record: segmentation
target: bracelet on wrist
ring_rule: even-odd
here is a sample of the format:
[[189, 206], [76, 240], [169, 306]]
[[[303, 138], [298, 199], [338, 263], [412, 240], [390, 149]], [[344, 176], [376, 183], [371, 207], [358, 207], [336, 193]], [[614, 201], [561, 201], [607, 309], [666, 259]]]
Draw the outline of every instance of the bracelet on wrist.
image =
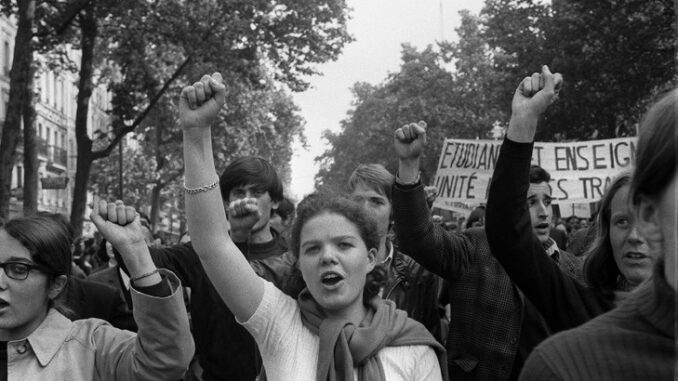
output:
[[135, 283], [142, 279], [147, 278], [155, 274], [158, 274], [159, 272], [157, 268], [153, 270], [136, 277], [132, 278], [131, 279], [132, 283]]
[[219, 180], [218, 175], [214, 181], [215, 182], [195, 188], [188, 188], [185, 182], [183, 187], [186, 194], [188, 194], [192, 195], [200, 193], [209, 191], [216, 188], [219, 184]]

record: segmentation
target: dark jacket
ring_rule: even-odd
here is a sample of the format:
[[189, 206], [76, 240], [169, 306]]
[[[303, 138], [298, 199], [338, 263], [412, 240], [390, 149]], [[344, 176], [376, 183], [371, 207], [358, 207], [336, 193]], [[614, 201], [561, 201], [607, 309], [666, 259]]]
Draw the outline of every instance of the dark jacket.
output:
[[[116, 266], [104, 268], [90, 274], [86, 279], [90, 281], [107, 285], [117, 290], [126, 303], [126, 313], [133, 316], [132, 309], [132, 303], [130, 290], [125, 287], [121, 278], [119, 270], [119, 266]], [[136, 324], [133, 319], [129, 323], [129, 330], [136, 332], [137, 330]]]
[[[203, 381], [219, 380], [236, 380], [253, 381], [261, 368], [261, 362], [255, 342], [249, 333], [240, 325], [220, 297], [204, 271], [198, 256], [190, 243], [186, 244], [163, 248], [151, 248], [151, 255], [157, 266], [166, 268], [176, 273], [184, 286], [191, 289], [190, 311], [197, 354], [203, 370]], [[276, 234], [274, 240], [263, 244], [236, 244], [245, 255], [258, 275], [280, 287], [284, 276], [293, 261], [291, 256], [282, 256], [285, 247]]]
[[560, 249], [566, 250], [568, 249], [567, 242], [568, 237], [566, 232], [563, 231], [557, 228], [551, 228], [549, 233], [550, 237], [554, 240]]
[[117, 328], [133, 331], [137, 329], [131, 310], [127, 306], [119, 291], [113, 287], [97, 282], [85, 280], [79, 278], [69, 277], [67, 287], [58, 298], [58, 302], [66, 308], [67, 317], [72, 320], [92, 318], [98, 318], [106, 321]]
[[409, 186], [397, 184], [393, 186], [393, 204], [396, 234], [400, 249], [430, 271], [445, 279], [449, 285], [448, 296], [451, 306], [450, 328], [447, 341], [448, 361], [450, 379], [465, 380], [504, 380], [516, 378], [523, 362], [531, 349], [548, 336], [549, 332], [535, 308], [526, 300], [497, 260], [492, 256], [485, 232], [482, 228], [468, 229], [461, 234], [448, 232], [431, 221], [422, 183]]
[[517, 202], [525, 199], [529, 186], [529, 173], [533, 144], [513, 142], [506, 138], [500, 152], [489, 193], [486, 221], [486, 228], [492, 253], [504, 267], [511, 278], [540, 311], [550, 328], [556, 332], [576, 327], [614, 307], [612, 301], [605, 297], [597, 290], [593, 289], [561, 272], [559, 268], [545, 256], [543, 247], [531, 231], [529, 211], [524, 202]]
[[388, 280], [383, 290], [382, 298], [394, 301], [399, 309], [406, 311], [409, 317], [422, 323], [433, 335], [438, 341], [443, 342], [441, 335], [441, 324], [438, 303], [438, 298], [440, 283], [440, 278], [434, 274], [426, 270], [410, 257], [400, 252], [394, 247], [393, 258], [389, 266]]

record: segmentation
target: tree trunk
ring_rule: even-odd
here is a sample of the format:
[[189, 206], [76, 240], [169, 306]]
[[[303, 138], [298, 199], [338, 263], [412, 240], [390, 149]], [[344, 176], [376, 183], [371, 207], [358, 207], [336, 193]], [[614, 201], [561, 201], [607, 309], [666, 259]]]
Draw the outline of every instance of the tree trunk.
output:
[[92, 152], [92, 141], [87, 132], [87, 127], [89, 108], [89, 103], [93, 89], [92, 79], [93, 75], [93, 56], [97, 30], [94, 5], [90, 4], [79, 16], [79, 22], [81, 30], [81, 60], [79, 76], [75, 130], [77, 146], [77, 159], [75, 181], [73, 192], [73, 198], [71, 210], [71, 223], [76, 237], [81, 236], [87, 200], [87, 184], [94, 156]]
[[21, 123], [22, 107], [26, 93], [26, 84], [33, 58], [31, 46], [32, 32], [34, 22], [35, 0], [18, 0], [19, 5], [17, 34], [15, 39], [14, 56], [10, 73], [10, 84], [9, 99], [7, 105], [7, 111], [0, 141], [0, 218], [8, 218], [12, 171], [17, 157], [16, 151], [21, 131]]
[[34, 64], [32, 64], [27, 78], [26, 93], [23, 108], [24, 134], [23, 138], [24, 144], [24, 152], [23, 156], [24, 170], [23, 209], [24, 215], [30, 215], [36, 213], [38, 209], [38, 185], [39, 171], [38, 148], [38, 142], [35, 125], [36, 115], [36, 98], [34, 92], [34, 87], [36, 68]]

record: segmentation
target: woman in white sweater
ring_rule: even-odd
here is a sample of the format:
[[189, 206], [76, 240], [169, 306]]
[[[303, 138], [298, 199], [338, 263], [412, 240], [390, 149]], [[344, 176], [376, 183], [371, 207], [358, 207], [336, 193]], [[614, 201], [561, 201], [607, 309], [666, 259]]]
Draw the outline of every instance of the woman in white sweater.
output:
[[[258, 343], [268, 380], [442, 380], [446, 365], [442, 364], [444, 351], [422, 325], [408, 318], [391, 303], [378, 298], [378, 279], [383, 276], [376, 264], [377, 233], [375, 223], [355, 204], [347, 200], [315, 197], [299, 205], [299, 215], [292, 231], [292, 250], [306, 286], [297, 299], [291, 298], [257, 276], [229, 236], [226, 216], [218, 188], [219, 181], [214, 169], [210, 127], [225, 101], [225, 87], [219, 74], [215, 73], [182, 90], [179, 109], [184, 136], [185, 181], [187, 218], [193, 245], [212, 283], [235, 316], [250, 332]], [[251, 220], [253, 226], [259, 218], [255, 199], [241, 199], [228, 204], [228, 214]], [[365, 287], [369, 277], [371, 286]]]

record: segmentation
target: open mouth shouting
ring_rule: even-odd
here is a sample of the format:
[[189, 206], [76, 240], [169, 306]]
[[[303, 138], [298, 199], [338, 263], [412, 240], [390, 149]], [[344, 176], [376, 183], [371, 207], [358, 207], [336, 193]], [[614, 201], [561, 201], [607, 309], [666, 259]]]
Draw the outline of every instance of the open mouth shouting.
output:
[[334, 289], [340, 286], [341, 282], [345, 279], [342, 275], [336, 272], [332, 271], [326, 271], [321, 274], [321, 282], [325, 289]]
[[9, 303], [3, 299], [1, 297], [0, 299], [0, 312], [4, 311], [5, 309], [9, 307]]

